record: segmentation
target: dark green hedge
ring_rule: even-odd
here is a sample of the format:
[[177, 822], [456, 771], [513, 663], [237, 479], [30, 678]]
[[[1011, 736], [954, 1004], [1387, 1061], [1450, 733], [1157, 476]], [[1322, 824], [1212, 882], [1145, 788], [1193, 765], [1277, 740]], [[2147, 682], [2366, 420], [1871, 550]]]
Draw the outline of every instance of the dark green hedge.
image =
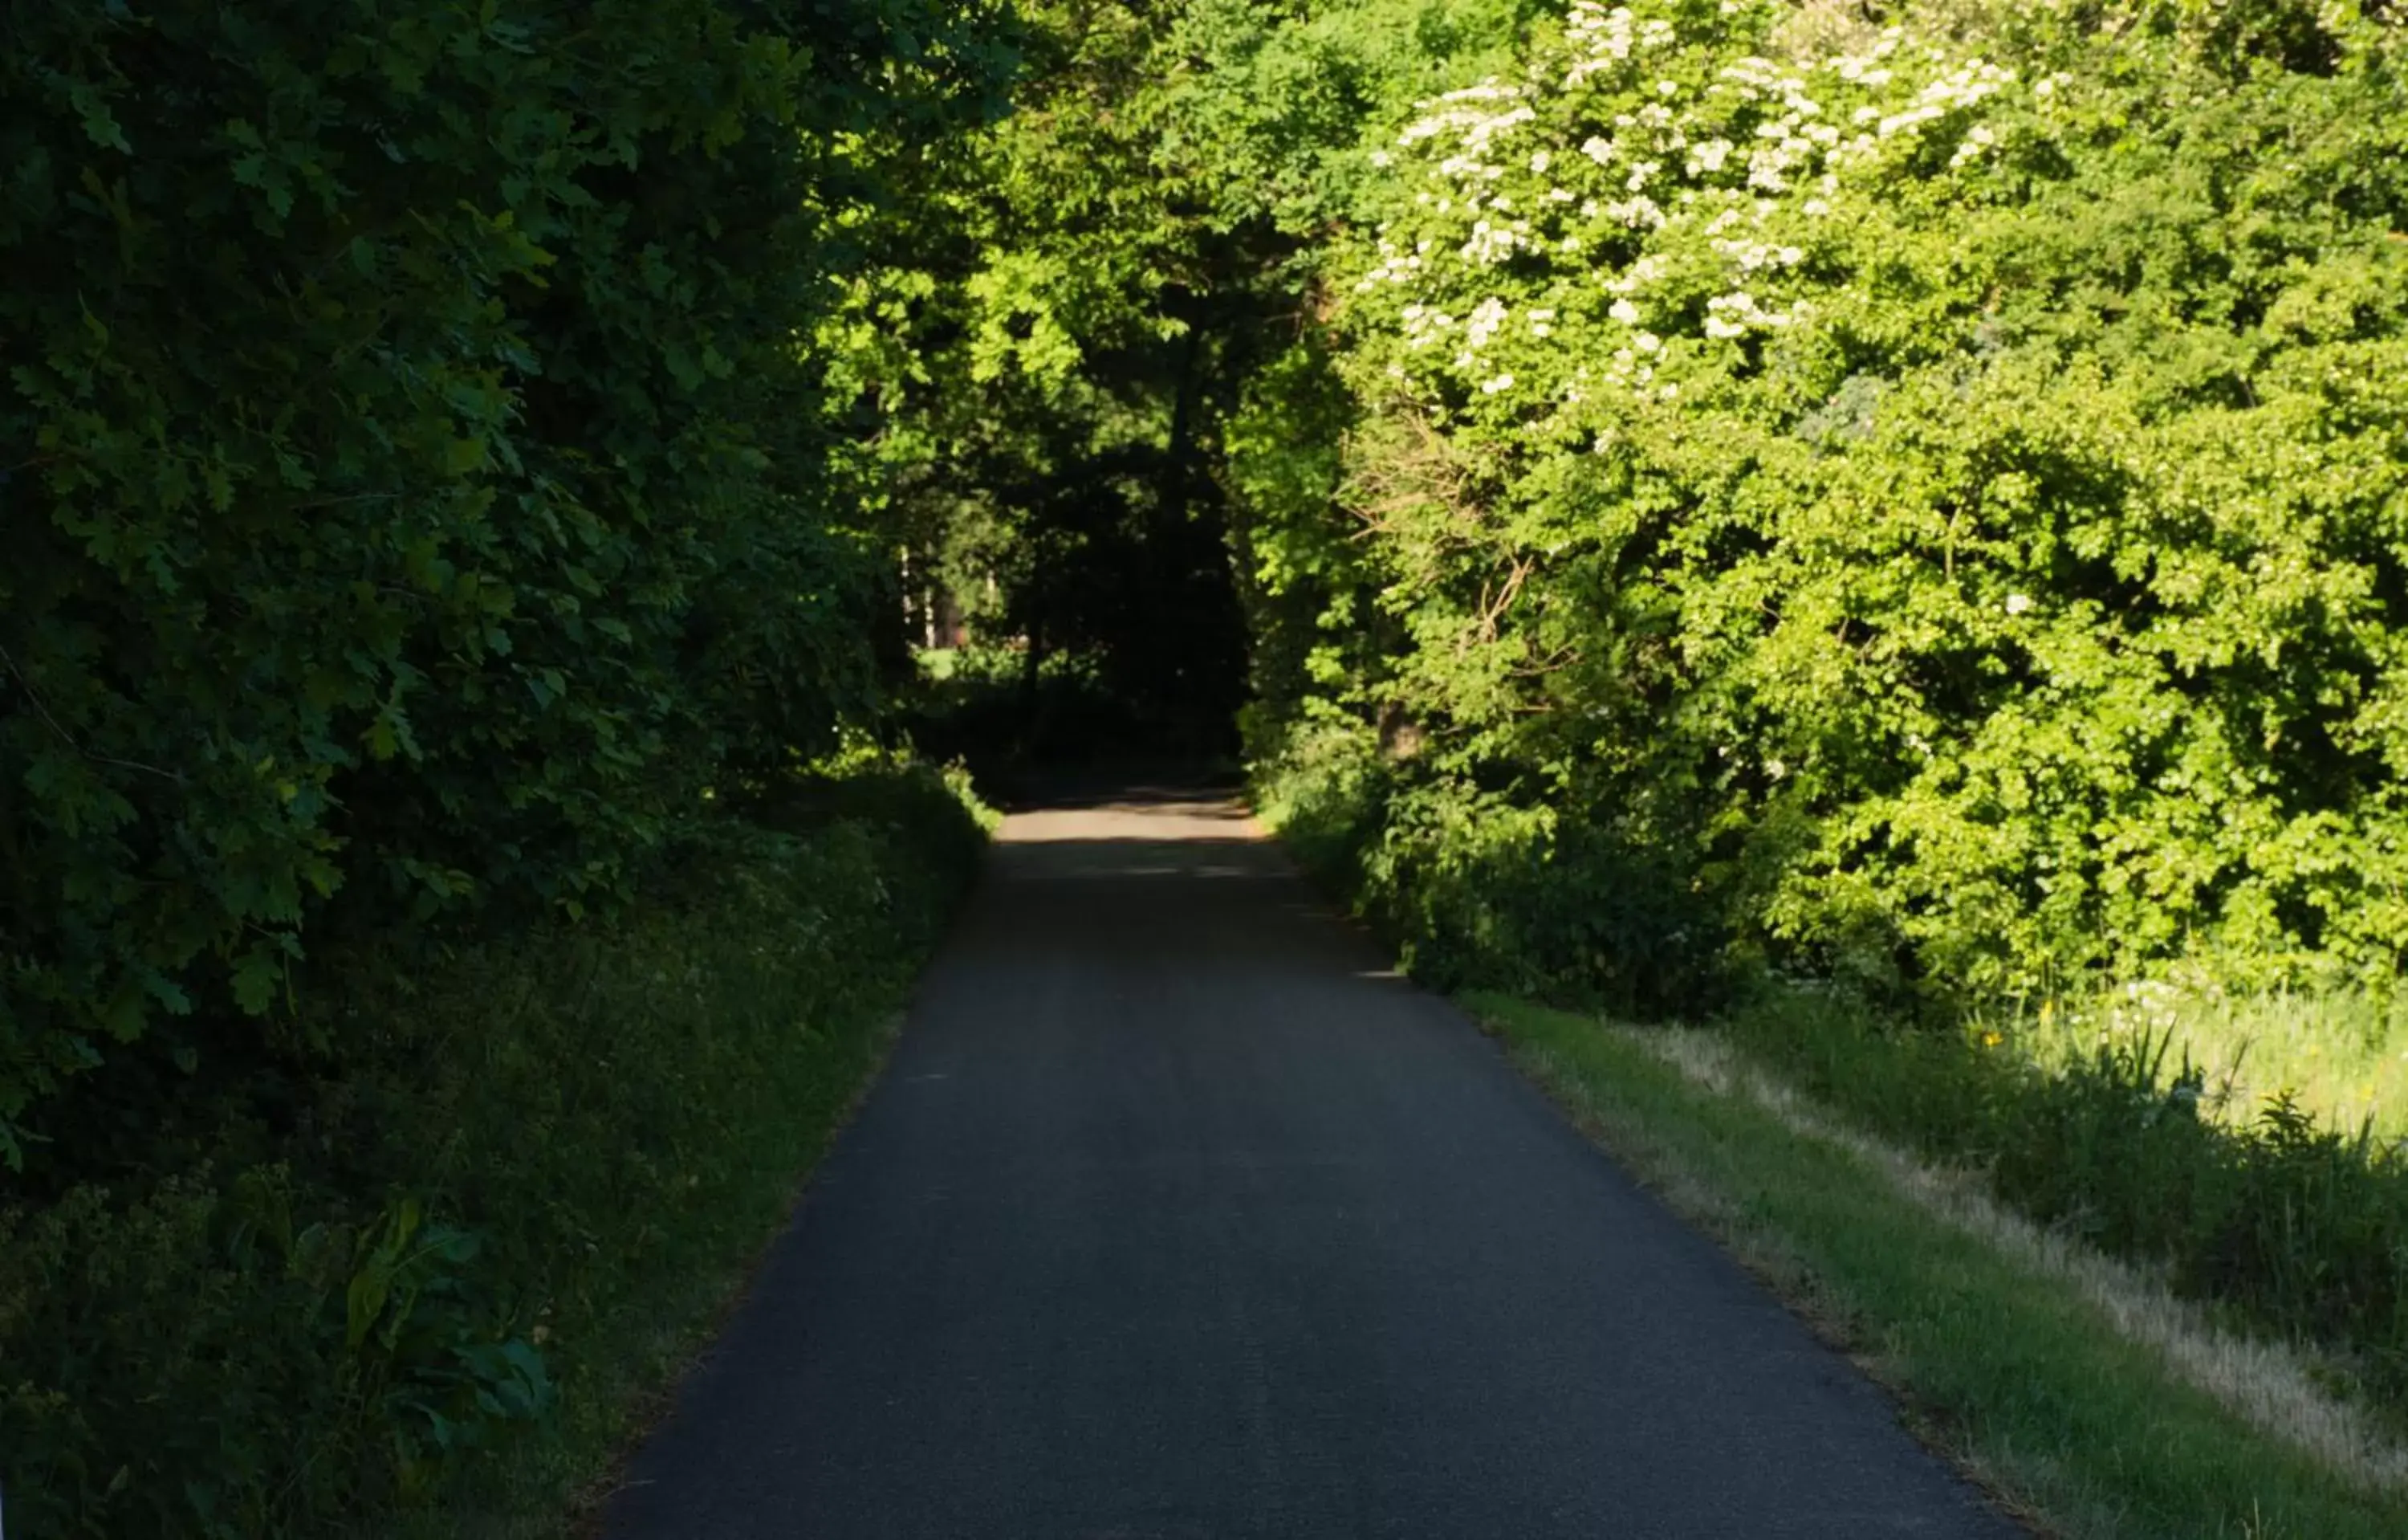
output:
[[42, 1108], [66, 1079], [145, 1055], [187, 1063], [255, 1036], [242, 1022], [290, 1010], [303, 943], [317, 935], [381, 936], [444, 914], [576, 913], [609, 901], [711, 785], [815, 749], [870, 699], [883, 557], [834, 488], [810, 332], [838, 304], [888, 163], [977, 110], [1008, 65], [982, 0], [18, 0], [0, 22], [0, 1147], [10, 1166], [73, 1144]]

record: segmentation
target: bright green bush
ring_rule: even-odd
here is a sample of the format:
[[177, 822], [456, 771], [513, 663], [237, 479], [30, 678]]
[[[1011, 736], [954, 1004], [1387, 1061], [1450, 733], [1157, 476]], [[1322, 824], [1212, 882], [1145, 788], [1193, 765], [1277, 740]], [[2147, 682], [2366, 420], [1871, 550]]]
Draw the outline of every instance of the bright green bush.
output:
[[871, 701], [883, 556], [831, 479], [818, 360], [796, 344], [840, 304], [889, 162], [965, 118], [1006, 66], [980, 1], [497, 0], [25, 0], [0, 17], [0, 478], [7, 518], [0, 622], [0, 1157], [20, 1163], [24, 1136], [72, 1144], [41, 1101], [147, 1031], [153, 1058], [245, 1051], [254, 1030], [229, 1025], [290, 1004], [305, 936], [384, 934], [439, 914], [538, 914], [610, 903], [716, 781], [815, 751]]
[[1260, 691], [1245, 720], [1264, 807], [1287, 839], [1394, 937], [1422, 977], [1659, 1015], [1716, 1013], [1794, 1079], [1879, 1131], [1991, 1174], [2001, 1196], [2270, 1331], [2325, 1343], [2389, 1406], [2408, 1405], [2408, 1176], [2400, 1149], [2328, 1128], [2287, 1099], [2201, 1116], [2207, 1085], [2163, 1057], [2163, 1028], [2042, 1065], [1960, 1027], [2134, 990], [2249, 1002], [2286, 988], [2389, 1015], [2408, 927], [2408, 26], [2385, 8], [2279, 3], [1839, 7], [1586, 0], [1529, 33], [1516, 63], [1378, 121], [1354, 165], [1376, 167], [1324, 255], [1314, 326], [1253, 381], [1230, 443]]
[[[1373, 152], [1391, 174], [1358, 237], [1334, 256], [1330, 325], [1255, 385], [1254, 423], [1236, 434], [1268, 651], [1294, 692], [1254, 716], [1266, 759], [1334, 733], [1387, 764], [1372, 870], [1403, 906], [1502, 841], [1512, 863], [1603, 864], [1555, 879], [1566, 899], [1621, 884], [1614, 852], [1650, 851], [1734, 949], [1907, 1000], [2028, 996], [2101, 971], [2130, 977], [2190, 959], [2238, 984], [2353, 978], [2387, 988], [2408, 939], [2408, 28], [2344, 5], [1910, 7], [1887, 29], [1781, 5], [1584, 5], [1535, 36], [1518, 70], [1426, 102]], [[1333, 389], [1349, 404], [1319, 444], [1283, 442], [1280, 424], [1328, 422]]]
[[459, 946], [413, 980], [361, 964], [312, 998], [347, 1041], [345, 1072], [302, 1081], [253, 1075], [223, 1086], [193, 1118], [194, 1148], [156, 1141], [153, 1168], [81, 1185], [37, 1207], [0, 1206], [0, 1475], [11, 1536], [223, 1537], [386, 1533], [405, 1511], [449, 1533], [445, 1512], [566, 1514], [571, 1486], [595, 1479], [642, 1403], [785, 1216], [796, 1183], [880, 1058], [885, 1027], [975, 870], [982, 837], [968, 808], [932, 774], [873, 770], [756, 799], [757, 823], [716, 822], [681, 842], [674, 867], [622, 916]]

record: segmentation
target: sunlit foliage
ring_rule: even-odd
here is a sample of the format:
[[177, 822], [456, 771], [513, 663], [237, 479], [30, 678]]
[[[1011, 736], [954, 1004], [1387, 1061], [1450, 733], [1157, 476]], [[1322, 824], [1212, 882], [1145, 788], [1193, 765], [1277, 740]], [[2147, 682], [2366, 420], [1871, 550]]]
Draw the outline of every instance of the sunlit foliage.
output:
[[[1259, 382], [1243, 461], [1262, 582], [1304, 596], [1268, 646], [1301, 655], [1294, 698], [1267, 703], [1265, 751], [1375, 779], [1383, 809], [1366, 854], [1396, 894], [1494, 865], [1518, 873], [1489, 899], [1475, 879], [1448, 906], [1459, 929], [1529, 923], [1504, 909], [1589, 907], [1643, 856], [1673, 892], [1646, 943], [1670, 957], [1716, 943], [1905, 998], [2022, 997], [2101, 969], [2128, 975], [2195, 961], [2238, 982], [2393, 977], [2408, 933], [2408, 31], [2347, 7], [1911, 7], [1871, 22], [1766, 4], [1580, 5], [1535, 36], [1516, 67], [1424, 100], [1371, 154], [1388, 175], [1330, 261], [1330, 321]], [[1297, 446], [1277, 424], [1321, 423], [1320, 442]]]

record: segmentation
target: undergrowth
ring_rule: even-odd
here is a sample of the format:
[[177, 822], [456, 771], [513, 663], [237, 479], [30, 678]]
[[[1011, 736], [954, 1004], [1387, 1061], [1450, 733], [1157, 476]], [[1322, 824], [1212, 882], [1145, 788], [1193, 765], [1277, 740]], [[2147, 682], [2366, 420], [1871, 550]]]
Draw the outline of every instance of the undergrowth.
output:
[[2408, 1427], [2408, 1160], [2401, 1147], [2323, 1122], [2280, 1090], [2248, 1116], [2217, 1117], [2205, 1077], [2159, 1033], [2104, 1038], [2086, 1057], [2043, 1066], [2013, 1051], [2000, 1033], [1888, 1021], [1841, 993], [1768, 983], [1724, 1018], [1738, 1042], [1808, 1092], [1868, 1129], [1934, 1159], [1986, 1171], [1997, 1194], [2026, 1213], [2114, 1254], [2161, 1265], [2177, 1292], [2217, 1304], [2257, 1330], [2307, 1340], [2334, 1354], [2396, 1426]]
[[613, 921], [452, 946], [437, 966], [363, 971], [313, 992], [342, 1019], [339, 1070], [299, 1064], [228, 1086], [142, 1159], [37, 1202], [0, 1206], [0, 1476], [12, 1537], [238, 1537], [394, 1532], [406, 1522], [443, 1534], [556, 1533], [577, 1487], [591, 1481], [783, 1216], [796, 1183], [882, 1055], [885, 1027], [972, 871], [982, 838], [970, 810], [935, 775], [882, 770], [835, 783], [785, 785], [695, 832], [641, 903]]
[[1226, 714], [1211, 701], [1154, 699], [1114, 687], [1100, 651], [1054, 653], [1042, 657], [1033, 673], [1026, 652], [988, 645], [924, 650], [918, 656], [918, 677], [901, 712], [913, 742], [933, 757], [967, 765], [983, 785], [1011, 785], [1039, 766], [1051, 769], [1140, 759], [1186, 767], [1226, 763], [1235, 749]]

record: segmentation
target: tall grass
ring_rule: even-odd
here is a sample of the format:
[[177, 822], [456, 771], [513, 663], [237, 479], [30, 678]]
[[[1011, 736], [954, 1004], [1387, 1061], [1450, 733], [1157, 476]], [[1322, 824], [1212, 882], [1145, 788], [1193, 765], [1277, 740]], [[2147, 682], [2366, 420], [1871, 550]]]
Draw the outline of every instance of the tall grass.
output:
[[2224, 990], [2203, 981], [2130, 983], [2066, 1000], [2049, 1000], [1992, 1016], [1982, 1023], [2036, 1063], [2057, 1071], [2086, 1059], [2106, 1044], [2155, 1039], [2168, 1044], [2172, 1063], [2186, 1063], [2200, 1075], [2208, 1113], [2227, 1124], [2244, 1125], [2279, 1099], [2339, 1130], [2367, 1130], [2377, 1141], [2408, 1138], [2408, 994], [2385, 995], [2357, 986], [2248, 993]]
[[0, 1473], [12, 1540], [422, 1533], [450, 1536], [558, 1533], [579, 1484], [591, 1481], [781, 1220], [803, 1173], [881, 1056], [886, 1025], [973, 869], [981, 836], [969, 812], [933, 777], [885, 770], [748, 800], [747, 813], [701, 828], [644, 904], [608, 925], [565, 926], [460, 944], [423, 972], [367, 967], [321, 982], [311, 1009], [340, 1032], [341, 1059], [219, 1082], [137, 1160], [40, 1202], [0, 1202]]
[[1725, 1018], [1736, 1041], [1804, 1090], [1872, 1131], [1934, 1159], [1985, 1172], [1996, 1193], [2024, 1213], [2109, 1252], [2162, 1268], [2176, 1291], [2214, 1304], [2258, 1331], [2315, 1343], [2398, 1425], [2408, 1429], [2408, 1150], [2332, 1126], [2287, 1095], [2276, 1095], [2245, 1117], [2217, 1099], [2166, 1029], [2139, 1023], [2100, 1036], [2080, 1055], [2061, 1044], [2048, 1063], [2035, 1060], [1992, 1026], [1948, 1031], [1888, 1021], [1841, 992], [1770, 983]]

